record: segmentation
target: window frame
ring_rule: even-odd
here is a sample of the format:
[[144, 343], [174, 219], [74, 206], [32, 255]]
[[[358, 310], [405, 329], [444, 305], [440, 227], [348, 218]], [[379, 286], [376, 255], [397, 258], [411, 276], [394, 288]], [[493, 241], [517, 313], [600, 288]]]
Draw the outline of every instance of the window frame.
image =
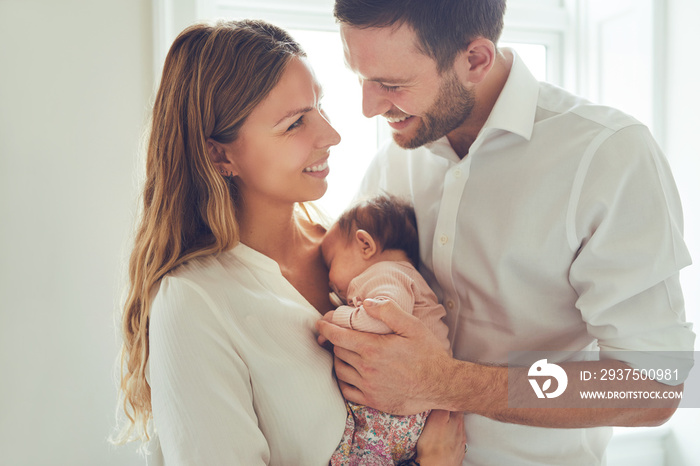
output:
[[[310, 0], [303, 7], [283, 0], [152, 0], [154, 31], [154, 69], [159, 76], [167, 50], [179, 31], [198, 20], [225, 17], [227, 11], [235, 11], [236, 15], [264, 18], [285, 28], [327, 31], [337, 31], [338, 27], [332, 15], [332, 0]], [[555, 84], [577, 89], [572, 71], [575, 67], [566, 62], [565, 56], [574, 56], [571, 51], [575, 35], [569, 20], [579, 0], [509, 0], [502, 41], [542, 44], [548, 48], [547, 79]]]

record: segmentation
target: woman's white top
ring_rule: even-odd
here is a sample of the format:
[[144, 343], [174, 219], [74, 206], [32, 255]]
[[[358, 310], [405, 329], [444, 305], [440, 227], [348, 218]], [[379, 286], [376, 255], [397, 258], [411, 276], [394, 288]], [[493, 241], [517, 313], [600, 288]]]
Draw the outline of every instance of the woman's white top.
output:
[[317, 344], [314, 324], [321, 314], [283, 277], [277, 262], [240, 243], [232, 251], [191, 261], [163, 278], [152, 305], [149, 333], [150, 354], [149, 369], [155, 436], [149, 446], [149, 464], [173, 466], [188, 465], [326, 465], [342, 437], [346, 416], [344, 401], [332, 373], [333, 357]]

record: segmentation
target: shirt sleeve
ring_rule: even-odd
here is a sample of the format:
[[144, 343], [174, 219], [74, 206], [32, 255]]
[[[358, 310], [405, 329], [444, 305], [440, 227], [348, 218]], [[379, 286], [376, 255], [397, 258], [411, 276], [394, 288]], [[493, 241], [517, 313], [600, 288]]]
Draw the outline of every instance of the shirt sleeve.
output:
[[413, 282], [408, 275], [380, 264], [367, 271], [352, 281], [349, 290], [349, 300], [354, 301], [357, 306], [339, 306], [333, 314], [333, 323], [344, 327], [366, 332], [384, 334], [393, 333], [391, 328], [378, 319], [371, 317], [361, 304], [362, 300], [369, 298], [387, 300], [393, 305], [412, 315], [415, 302], [415, 297], [413, 287]]
[[154, 424], [166, 466], [223, 465], [235, 464], [260, 465], [268, 463], [270, 454], [266, 440], [259, 428], [253, 405], [252, 390], [247, 367], [236, 351], [216, 313], [215, 305], [195, 284], [184, 279], [167, 277], [162, 280], [160, 288], [153, 302], [149, 327], [149, 341], [150, 349], [149, 368]]
[[684, 305], [678, 272], [691, 261], [683, 240], [683, 223], [679, 197], [667, 161], [645, 127], [637, 125], [614, 132], [596, 148], [589, 148], [591, 154], [580, 171], [580, 191], [574, 190], [575, 210], [570, 211], [570, 233], [575, 236], [571, 245], [578, 251], [569, 273], [570, 282], [578, 294], [577, 305], [591, 335], [597, 338], [602, 358], [622, 359], [633, 367], [644, 368], [656, 365], [654, 352], [677, 351], [676, 363], [690, 368], [695, 335], [685, 320]]

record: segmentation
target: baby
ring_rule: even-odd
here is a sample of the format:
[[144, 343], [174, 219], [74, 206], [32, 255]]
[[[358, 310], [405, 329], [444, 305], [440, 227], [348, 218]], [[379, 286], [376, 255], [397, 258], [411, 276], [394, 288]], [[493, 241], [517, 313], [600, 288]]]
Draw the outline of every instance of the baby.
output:
[[[364, 299], [386, 300], [417, 317], [444, 342], [445, 348], [449, 351], [448, 331], [443, 319], [445, 311], [426, 282], [417, 270], [419, 259], [419, 246], [415, 213], [410, 205], [392, 196], [383, 195], [360, 203], [346, 211], [328, 231], [322, 243], [322, 253], [329, 270], [329, 277], [332, 289], [345, 304], [325, 314], [323, 318], [337, 325], [361, 331], [386, 334], [393, 331], [382, 322], [372, 317], [364, 310], [362, 303]], [[415, 454], [416, 445], [429, 411], [412, 416], [401, 416], [384, 413], [369, 407], [347, 402], [348, 416], [342, 440], [331, 459], [331, 465], [364, 464], [394, 464], [411, 459]]]

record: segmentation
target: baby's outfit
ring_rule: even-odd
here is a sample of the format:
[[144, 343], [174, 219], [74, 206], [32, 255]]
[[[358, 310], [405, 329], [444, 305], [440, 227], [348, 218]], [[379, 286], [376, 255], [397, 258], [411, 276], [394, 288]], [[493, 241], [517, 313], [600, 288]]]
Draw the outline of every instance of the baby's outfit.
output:
[[[442, 320], [446, 313], [443, 306], [439, 304], [435, 294], [420, 274], [408, 261], [381, 261], [371, 266], [351, 281], [346, 292], [348, 305], [338, 306], [333, 315], [333, 323], [344, 327], [366, 332], [383, 334], [392, 333], [391, 329], [381, 321], [370, 316], [361, 305], [364, 299], [390, 300], [406, 312], [410, 312], [422, 321], [444, 344], [445, 349], [449, 351], [448, 328]], [[430, 411], [408, 416], [394, 415], [348, 401], [346, 426], [341, 442], [331, 458], [331, 466], [376, 466], [391, 465], [411, 459], [415, 455], [416, 445]]]

